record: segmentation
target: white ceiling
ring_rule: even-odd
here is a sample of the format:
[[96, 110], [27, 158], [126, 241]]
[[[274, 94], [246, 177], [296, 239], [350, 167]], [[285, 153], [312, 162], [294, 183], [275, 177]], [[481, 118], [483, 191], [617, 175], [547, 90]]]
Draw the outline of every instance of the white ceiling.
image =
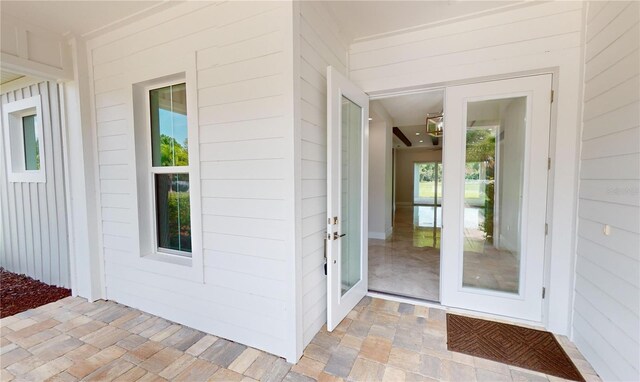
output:
[[2, 70], [1, 72], [0, 70], [0, 84], [4, 84], [15, 80], [24, 77], [23, 75], [13, 73]]
[[3, 15], [10, 15], [38, 26], [63, 35], [71, 34], [89, 37], [91, 34], [135, 18], [142, 12], [151, 12], [175, 5], [178, 1], [158, 1], [152, 0], [134, 1], [13, 1], [1, 0], [0, 9]]
[[[443, 109], [444, 90], [441, 89], [432, 91], [380, 99], [371, 101], [372, 104], [376, 103], [384, 108], [392, 119], [394, 123], [412, 143], [412, 147], [432, 147], [431, 139], [426, 133], [426, 119], [427, 115], [439, 115]], [[405, 145], [394, 136], [394, 148], [399, 144], [403, 147]]]
[[473, 17], [488, 13], [493, 13], [505, 9], [523, 5], [525, 1], [460, 1], [456, 0], [446, 1], [326, 1], [329, 7], [348, 42], [356, 40], [397, 31], [413, 29], [450, 21]]

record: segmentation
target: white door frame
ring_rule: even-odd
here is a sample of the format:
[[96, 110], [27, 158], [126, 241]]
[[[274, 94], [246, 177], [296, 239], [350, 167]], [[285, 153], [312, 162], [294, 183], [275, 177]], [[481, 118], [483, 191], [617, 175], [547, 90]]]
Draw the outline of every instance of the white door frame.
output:
[[[558, 68], [550, 69], [532, 70], [514, 73], [507, 73], [485, 77], [468, 78], [444, 83], [436, 83], [405, 87], [384, 89], [368, 93], [370, 101], [399, 96], [423, 93], [438, 90], [444, 90], [446, 99], [446, 88], [451, 86], [473, 84], [492, 81], [548, 74], [552, 75], [552, 91], [557, 91], [559, 85], [558, 74]], [[548, 291], [550, 282], [551, 270], [551, 262], [550, 257], [552, 245], [552, 232], [550, 228], [545, 246], [544, 261], [544, 274], [543, 285]], [[541, 322], [524, 320], [510, 317], [508, 321], [539, 326], [547, 327], [549, 316], [549, 298], [543, 300]], [[549, 147], [549, 155], [552, 156], [556, 139], [557, 123], [557, 103], [551, 105]], [[548, 176], [547, 189], [547, 219], [552, 219], [554, 206], [553, 205], [554, 183], [553, 166]], [[383, 294], [376, 292], [368, 292], [369, 296], [385, 298], [402, 302], [411, 302], [418, 305], [433, 306], [434, 303], [414, 299]], [[505, 320], [503, 316], [451, 307], [441, 304], [440, 305], [448, 310], [501, 320]], [[442, 291], [442, 278], [440, 278], [440, 291]], [[442, 261], [440, 271], [442, 275]], [[443, 146], [443, 155], [446, 150]], [[445, 186], [443, 183], [443, 193]]]

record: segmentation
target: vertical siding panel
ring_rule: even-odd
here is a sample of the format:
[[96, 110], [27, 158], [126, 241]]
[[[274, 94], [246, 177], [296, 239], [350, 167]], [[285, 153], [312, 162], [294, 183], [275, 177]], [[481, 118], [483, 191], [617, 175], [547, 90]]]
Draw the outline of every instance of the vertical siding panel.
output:
[[[2, 224], [0, 224], [2, 245], [0, 257], [0, 266], [10, 269], [13, 268], [13, 254], [11, 250], [11, 242], [10, 227], [7, 223], [9, 222], [9, 214], [8, 189], [7, 185], [8, 181], [6, 171], [6, 166], [0, 166], [0, 217]], [[4, 133], [4, 129], [0, 129], [0, 161], [5, 163]], [[0, 95], [0, 115], [2, 112], [4, 103], [6, 102], [6, 95]]]

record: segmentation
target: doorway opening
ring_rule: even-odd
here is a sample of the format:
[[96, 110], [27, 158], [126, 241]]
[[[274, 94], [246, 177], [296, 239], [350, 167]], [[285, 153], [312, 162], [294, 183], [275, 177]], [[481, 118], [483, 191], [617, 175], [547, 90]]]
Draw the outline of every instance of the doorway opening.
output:
[[[369, 180], [369, 252], [368, 279], [370, 291], [423, 300], [440, 302], [440, 243], [442, 220], [442, 177], [443, 173], [442, 156], [443, 131], [442, 118], [444, 90], [439, 89], [418, 93], [378, 99], [370, 101]], [[389, 210], [388, 214], [378, 213], [382, 210]]]

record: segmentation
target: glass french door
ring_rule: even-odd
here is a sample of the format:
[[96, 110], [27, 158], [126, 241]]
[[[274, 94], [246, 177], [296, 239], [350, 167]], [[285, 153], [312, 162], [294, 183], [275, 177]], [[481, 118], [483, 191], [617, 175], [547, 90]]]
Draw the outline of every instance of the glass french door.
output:
[[540, 75], [497, 81], [451, 87], [446, 90], [445, 124], [447, 133], [444, 143], [443, 162], [449, 170], [443, 174], [447, 192], [443, 197], [444, 208], [442, 242], [442, 303], [446, 305], [539, 322], [542, 318], [542, 298], [547, 189], [551, 75]]
[[368, 134], [369, 97], [333, 68], [328, 66], [327, 71], [328, 154], [327, 163], [328, 169], [327, 216], [327, 298], [328, 302], [327, 315], [327, 328], [331, 332], [366, 294], [368, 289], [367, 272], [367, 236]]

